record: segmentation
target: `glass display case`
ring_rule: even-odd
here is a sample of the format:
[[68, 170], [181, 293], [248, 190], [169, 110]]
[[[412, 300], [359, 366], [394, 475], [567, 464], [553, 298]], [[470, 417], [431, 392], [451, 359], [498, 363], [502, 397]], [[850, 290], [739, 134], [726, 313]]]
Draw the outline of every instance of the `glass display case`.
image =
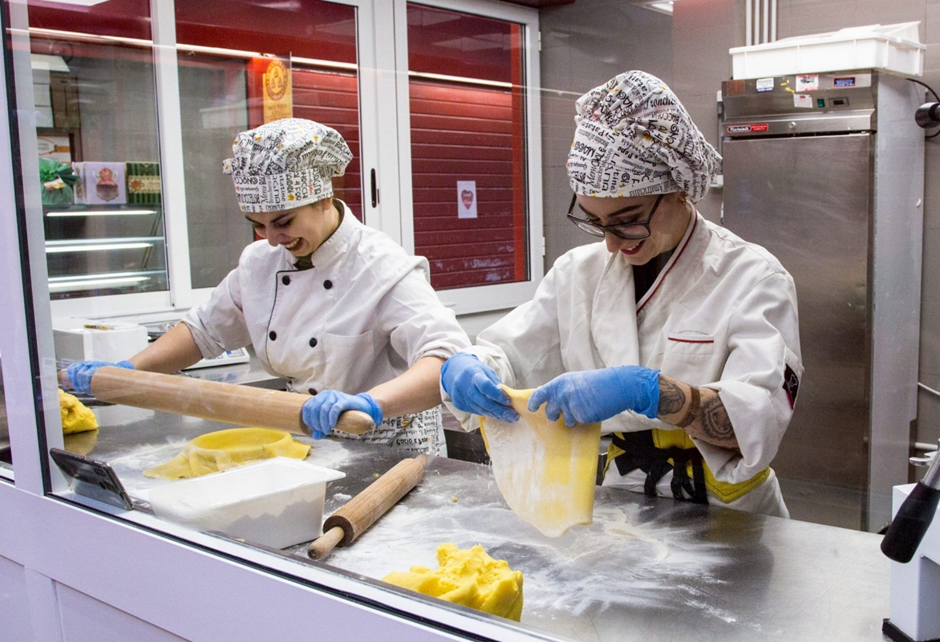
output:
[[[166, 250], [152, 48], [144, 44], [152, 39], [148, 23], [149, 5], [139, 2], [124, 2], [122, 7], [84, 11], [52, 2], [36, 2], [29, 5], [29, 39], [36, 134], [50, 292], [52, 300], [168, 290]], [[127, 20], [108, 19], [114, 10], [124, 14]]]

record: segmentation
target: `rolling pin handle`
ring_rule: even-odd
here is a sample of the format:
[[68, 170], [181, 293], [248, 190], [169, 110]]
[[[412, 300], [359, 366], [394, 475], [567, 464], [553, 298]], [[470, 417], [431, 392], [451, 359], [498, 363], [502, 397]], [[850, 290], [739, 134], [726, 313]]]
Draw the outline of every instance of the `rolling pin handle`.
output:
[[329, 517], [324, 524], [325, 533], [308, 546], [308, 556], [313, 559], [321, 559], [327, 555], [337, 546], [349, 546], [366, 530], [406, 494], [420, 482], [429, 460], [426, 455], [422, 454], [414, 458], [401, 460], [392, 468]]
[[340, 415], [334, 429], [340, 431], [355, 435], [359, 435], [367, 433], [371, 431], [375, 425], [372, 420], [371, 416], [367, 413], [356, 410], [347, 410]]
[[345, 532], [340, 526], [335, 526], [316, 539], [308, 546], [307, 553], [310, 558], [314, 560], [318, 560], [323, 558], [330, 554], [330, 553], [345, 536]]

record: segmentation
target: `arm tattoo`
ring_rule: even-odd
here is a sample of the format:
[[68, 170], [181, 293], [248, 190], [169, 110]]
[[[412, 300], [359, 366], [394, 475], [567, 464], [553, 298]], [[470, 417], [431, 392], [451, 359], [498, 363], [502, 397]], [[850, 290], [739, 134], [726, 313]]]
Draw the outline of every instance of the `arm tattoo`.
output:
[[660, 388], [660, 399], [658, 409], [658, 415], [661, 417], [678, 413], [682, 409], [686, 402], [686, 396], [680, 388], [673, 382], [660, 378], [659, 386]]
[[733, 444], [737, 445], [735, 433], [729, 417], [718, 395], [714, 394], [702, 400], [700, 422], [702, 433], [706, 440], [717, 445]]

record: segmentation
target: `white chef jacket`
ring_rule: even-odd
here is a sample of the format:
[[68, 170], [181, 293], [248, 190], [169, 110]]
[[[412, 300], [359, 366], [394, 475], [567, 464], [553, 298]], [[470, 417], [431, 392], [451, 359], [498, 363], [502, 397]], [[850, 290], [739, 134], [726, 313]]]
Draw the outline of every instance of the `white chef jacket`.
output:
[[[717, 390], [732, 423], [741, 451], [693, 440], [718, 482], [743, 483], [766, 469], [775, 455], [791, 417], [803, 367], [800, 356], [796, 294], [792, 278], [770, 253], [695, 214], [675, 251], [646, 294], [636, 303], [632, 267], [621, 253], [609, 253], [603, 242], [577, 247], [559, 258], [538, 288], [533, 300], [519, 307], [481, 333], [472, 352], [495, 369], [503, 383], [516, 388], [535, 388], [566, 372], [635, 364], [652, 368], [689, 385]], [[765, 481], [741, 498], [725, 504], [709, 493], [709, 502], [743, 510], [787, 516], [776, 476], [771, 473]], [[672, 425], [627, 411], [602, 423], [602, 432], [633, 432], [654, 428], [676, 430]], [[604, 484], [626, 487], [642, 492], [646, 473], [637, 470], [623, 477], [610, 465]], [[476, 427], [475, 419], [455, 409], [444, 392], [445, 403], [456, 413], [467, 431]], [[657, 486], [662, 495], [671, 496], [669, 472]]]
[[334, 200], [344, 211], [338, 230], [311, 255], [312, 269], [297, 270], [294, 257], [282, 246], [273, 247], [265, 240], [254, 242], [244, 250], [237, 265], [212, 292], [209, 302], [190, 310], [184, 318], [204, 358], [251, 344], [267, 373], [287, 378], [289, 390], [310, 394], [330, 388], [354, 395], [399, 376], [422, 357], [435, 356], [446, 359], [470, 344], [452, 311], [443, 306], [428, 281], [429, 267], [426, 258], [410, 256], [387, 236], [360, 223], [344, 203]]

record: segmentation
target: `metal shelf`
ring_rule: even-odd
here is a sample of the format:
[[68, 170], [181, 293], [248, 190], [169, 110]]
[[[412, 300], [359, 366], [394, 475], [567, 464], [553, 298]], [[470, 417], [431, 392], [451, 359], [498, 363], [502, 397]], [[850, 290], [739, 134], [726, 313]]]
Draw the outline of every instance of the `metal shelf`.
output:
[[121, 294], [168, 289], [162, 205], [158, 204], [142, 204], [94, 205], [70, 204], [66, 205], [44, 205], [45, 246], [49, 275], [49, 286], [53, 299], [108, 294]]

